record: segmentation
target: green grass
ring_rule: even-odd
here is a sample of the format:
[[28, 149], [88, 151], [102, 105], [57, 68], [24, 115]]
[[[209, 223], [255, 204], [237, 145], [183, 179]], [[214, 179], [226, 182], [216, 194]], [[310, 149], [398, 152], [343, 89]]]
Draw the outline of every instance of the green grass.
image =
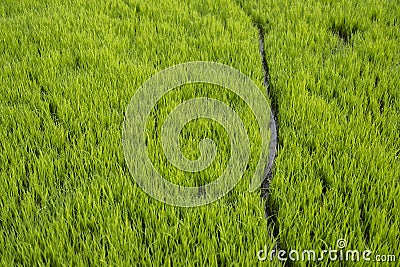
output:
[[[399, 239], [400, 147], [400, 57], [399, 4], [394, 1], [270, 1], [160, 1], [155, 4], [150, 1], [5, 1], [0, 3], [0, 126], [0, 264], [5, 266], [20, 265], [236, 265], [268, 265], [255, 257], [258, 250], [273, 247], [272, 227], [264, 218], [264, 204], [257, 193], [247, 192], [259, 140], [254, 122], [246, 107], [228, 91], [224, 94], [215, 94], [212, 86], [203, 86], [201, 93], [227, 101], [243, 118], [253, 143], [249, 169], [238, 186], [221, 200], [200, 208], [178, 208], [165, 205], [151, 198], [136, 185], [126, 166], [122, 150], [121, 136], [125, 110], [136, 89], [156, 72], [173, 65], [194, 60], [215, 61], [237, 68], [254, 80], [262, 91], [262, 73], [256, 24], [262, 25], [266, 31], [265, 42], [273, 93], [279, 103], [280, 143], [269, 203], [277, 218], [280, 247], [286, 249], [313, 249], [318, 251], [335, 246], [337, 238], [346, 238], [349, 249], [370, 249], [375, 254], [395, 254], [398, 262], [400, 255]], [[221, 127], [208, 121], [199, 121], [201, 128], [190, 123], [180, 137], [184, 152], [189, 158], [198, 156], [197, 140], [213, 135], [220, 148], [215, 170], [203, 175], [180, 174], [177, 180], [186, 185], [203, 183], [222, 170], [230, 150]], [[198, 94], [191, 85], [181, 88], [161, 101], [148, 125], [149, 130], [165, 119], [166, 113], [182, 100]], [[156, 139], [152, 144], [153, 159], [158, 159], [160, 144]], [[161, 171], [171, 172], [164, 160], [156, 164]]]
[[[5, 1], [2, 16], [2, 55], [1, 138], [2, 142], [1, 165], [1, 187], [6, 191], [1, 196], [1, 230], [4, 237], [0, 244], [1, 260], [4, 265], [24, 264], [79, 265], [121, 265], [138, 264], [155, 265], [220, 264], [256, 262], [255, 252], [266, 243], [271, 244], [267, 234], [262, 205], [258, 194], [246, 192], [249, 179], [244, 179], [243, 185], [219, 202], [203, 208], [189, 209], [171, 207], [154, 200], [143, 192], [130, 176], [123, 157], [121, 135], [125, 110], [136, 89], [153, 74], [167, 67], [187, 61], [202, 60], [221, 62], [239, 69], [261, 85], [262, 73], [259, 65], [257, 30], [246, 33], [252, 22], [233, 2], [205, 4], [175, 1], [162, 2], [157, 6], [150, 2], [94, 1], [75, 1], [70, 3], [42, 2], [18, 6], [15, 2], [8, 4], [16, 10], [9, 12]], [[191, 95], [194, 89], [187, 89], [183, 95]], [[221, 12], [218, 7], [220, 3], [226, 6]]]
[[[226, 169], [232, 148], [227, 131], [219, 123], [203, 118], [199, 118], [188, 123], [183, 129], [179, 137], [179, 143], [181, 146], [183, 155], [189, 159], [195, 160], [201, 156], [198, 146], [200, 140], [207, 138], [213, 139], [217, 147], [216, 157], [210, 166], [201, 172], [189, 172], [178, 169], [169, 162], [164, 154], [160, 138], [160, 134], [165, 121], [170, 112], [176, 108], [179, 104], [191, 99], [201, 96], [219, 100], [225, 103], [238, 114], [246, 125], [245, 126], [251, 144], [249, 167], [245, 175], [248, 183], [251, 178], [260, 153], [260, 136], [257, 121], [250, 107], [246, 106], [245, 102], [230, 91], [215, 85], [196, 84], [182, 86], [171, 91], [164, 96], [153, 109], [153, 115], [148, 121], [147, 125], [149, 150], [153, 152], [150, 157], [156, 168], [164, 177], [172, 182], [185, 186], [199, 186], [210, 182], [221, 176], [224, 170]], [[225, 94], [220, 94], [222, 88]]]
[[398, 258], [400, 251], [398, 241], [400, 236], [399, 229], [400, 162], [399, 157], [400, 141], [399, 137], [400, 127], [400, 58], [399, 5], [393, 1], [365, 1], [361, 3], [354, 1], [307, 1], [269, 1], [262, 5], [242, 4], [249, 14], [266, 25], [266, 51], [270, 66], [273, 94], [277, 97], [279, 105], [280, 139], [280, 149], [276, 164], [276, 173], [272, 185], [271, 202], [276, 213], [279, 226], [279, 235], [283, 249], [314, 249], [320, 251], [329, 247], [335, 248], [336, 239], [343, 238], [347, 240], [349, 249], [371, 250], [376, 254], [395, 254]]

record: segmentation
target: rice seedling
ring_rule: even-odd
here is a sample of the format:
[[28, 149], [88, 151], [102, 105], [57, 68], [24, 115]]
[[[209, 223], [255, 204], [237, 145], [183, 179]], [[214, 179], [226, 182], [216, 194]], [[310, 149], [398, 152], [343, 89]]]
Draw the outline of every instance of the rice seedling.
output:
[[[160, 2], [128, 0], [85, 1], [81, 0], [12, 1], [5, 0], [0, 3], [0, 126], [0, 264], [5, 266], [22, 265], [168, 265], [227, 265], [248, 266], [269, 264], [269, 260], [261, 262], [257, 256], [258, 250], [275, 248], [320, 251], [335, 246], [338, 239], [346, 239], [348, 249], [369, 250], [376, 254], [399, 256], [399, 214], [400, 146], [399, 39], [398, 21], [399, 5], [394, 1], [277, 1], [185, 1], [169, 0]], [[158, 135], [166, 116], [182, 101], [195, 97], [211, 97], [226, 103], [240, 115], [252, 144], [248, 167], [239, 185], [218, 201], [203, 207], [185, 208], [166, 205], [148, 196], [133, 180], [125, 162], [121, 140], [125, 111], [137, 88], [158, 71], [183, 62], [196, 61], [219, 62], [238, 69], [252, 79], [265, 95], [257, 29], [260, 24], [265, 32], [265, 51], [269, 66], [271, 91], [279, 106], [279, 150], [267, 203], [260, 198], [260, 193], [247, 191], [260, 149], [260, 134], [254, 117], [247, 106], [229, 90], [222, 91], [212, 85], [188, 85], [177, 88], [157, 103], [147, 124], [149, 155], [157, 169], [182, 186], [200, 185], [211, 181], [225, 169], [231, 149], [226, 132], [218, 123], [204, 119], [193, 120], [183, 130], [179, 138], [183, 154], [191, 160], [199, 158], [198, 140], [212, 137], [218, 148], [215, 160], [208, 169], [199, 174], [186, 173], [174, 168], [165, 158]], [[266, 204], [277, 225], [270, 225], [264, 215]], [[273, 264], [284, 264], [275, 257]], [[362, 261], [347, 264], [363, 265]], [[308, 262], [295, 262], [304, 266]], [[341, 262], [329, 262], [340, 266]]]

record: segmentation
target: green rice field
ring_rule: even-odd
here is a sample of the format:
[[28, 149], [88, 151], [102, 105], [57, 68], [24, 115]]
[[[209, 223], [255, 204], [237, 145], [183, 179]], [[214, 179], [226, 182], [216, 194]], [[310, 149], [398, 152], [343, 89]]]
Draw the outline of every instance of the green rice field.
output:
[[[337, 1], [327, 0], [272, 0], [268, 1], [242, 0], [189, 1], [89, 0], [1, 0], [0, 8], [0, 266], [329, 266], [372, 266], [380, 260], [387, 266], [397, 266], [400, 260], [400, 2], [396, 0]], [[243, 177], [235, 188], [219, 200], [205, 206], [188, 208], [171, 206], [154, 199], [141, 189], [132, 177], [124, 157], [122, 138], [125, 112], [136, 90], [153, 75], [166, 68], [190, 61], [218, 62], [239, 70], [253, 80], [265, 96], [278, 106], [279, 140], [273, 175], [267, 198], [261, 198], [261, 189], [249, 193], [248, 188], [261, 150], [259, 126], [249, 107], [233, 92], [208, 84], [184, 85], [165, 95], [154, 108], [146, 126], [148, 154], [158, 172], [181, 186], [199, 186], [215, 180], [226, 168], [232, 148], [226, 131], [215, 121], [202, 118], [189, 122], [178, 137], [182, 152], [191, 161], [201, 156], [197, 145], [203, 138], [212, 138], [216, 144], [217, 153], [210, 167], [199, 173], [185, 172], [174, 167], [163, 154], [159, 133], [169, 113], [182, 102], [196, 97], [209, 97], [224, 102], [239, 115], [247, 131], [250, 142], [250, 156]], [[301, 251], [338, 249], [338, 240], [346, 240], [345, 250], [371, 251], [370, 262], [364, 259], [344, 261], [331, 259], [301, 260]], [[270, 95], [266, 94], [263, 69], [259, 46], [259, 28], [264, 34], [264, 47], [269, 69]], [[279, 260], [277, 250], [300, 251], [300, 260]], [[260, 249], [266, 256], [259, 259]]]

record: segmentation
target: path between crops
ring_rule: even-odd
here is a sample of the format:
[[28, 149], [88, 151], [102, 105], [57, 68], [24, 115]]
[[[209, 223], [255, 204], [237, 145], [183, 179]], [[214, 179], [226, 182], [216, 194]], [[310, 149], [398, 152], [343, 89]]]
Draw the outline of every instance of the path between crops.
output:
[[275, 159], [277, 154], [278, 138], [278, 107], [276, 99], [273, 95], [271, 91], [270, 78], [269, 73], [269, 69], [265, 53], [264, 29], [260, 26], [258, 26], [259, 34], [259, 47], [261, 58], [264, 75], [264, 79], [263, 83], [266, 88], [266, 92], [271, 101], [271, 118], [270, 127], [271, 131], [270, 152], [267, 165], [265, 170], [263, 183], [262, 186], [262, 197], [267, 197], [270, 183], [273, 177], [273, 168]]
[[[278, 105], [277, 98], [270, 83], [270, 78], [268, 62], [266, 58], [265, 47], [265, 30], [261, 25], [257, 25], [259, 34], [259, 48], [261, 59], [264, 76], [264, 80], [263, 83], [266, 89], [266, 92], [271, 102], [271, 116], [270, 127], [271, 131], [270, 150], [268, 161], [264, 174], [263, 181], [261, 188], [261, 196], [265, 201], [265, 216], [269, 224], [272, 229], [271, 233], [276, 242], [274, 248], [276, 252], [282, 249], [279, 238], [279, 226], [277, 220], [277, 211], [273, 209], [272, 205], [269, 198], [270, 188], [270, 184], [273, 178], [274, 165], [277, 154], [278, 146], [278, 129], [279, 125], [278, 120]], [[292, 264], [288, 261], [283, 265], [288, 266]]]

